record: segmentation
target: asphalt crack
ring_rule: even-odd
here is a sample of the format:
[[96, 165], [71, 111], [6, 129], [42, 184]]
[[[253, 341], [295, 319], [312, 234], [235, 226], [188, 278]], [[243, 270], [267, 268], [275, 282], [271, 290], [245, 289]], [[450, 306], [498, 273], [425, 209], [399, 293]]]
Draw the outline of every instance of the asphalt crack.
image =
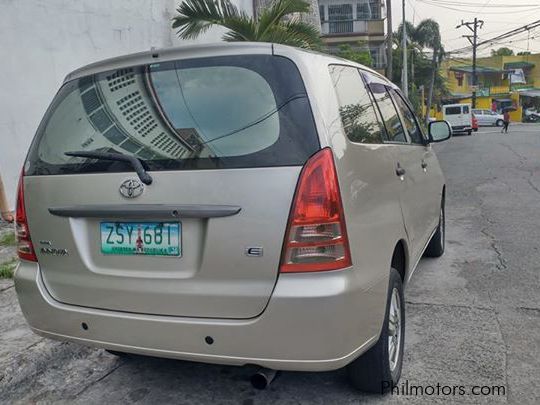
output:
[[406, 300], [406, 304], [413, 305], [425, 306], [446, 307], [451, 308], [466, 309], [470, 309], [488, 311], [494, 311], [494, 307], [486, 307], [470, 305], [458, 304], [440, 303], [426, 302], [422, 302]]
[[519, 311], [526, 312], [532, 312], [536, 315], [540, 315], [540, 308], [527, 307], [519, 306], [521, 307], [517, 307], [518, 312]]
[[119, 364], [107, 372], [96, 380], [87, 385], [81, 390], [72, 396], [72, 398], [77, 398], [91, 387], [96, 384], [100, 382], [109, 376], [125, 364], [125, 362], [119, 360]]
[[14, 285], [10, 285], [10, 286], [2, 288], [1, 290], [0, 288], [0, 293], [8, 290], [14, 287]]
[[527, 182], [529, 185], [535, 192], [540, 193], [540, 188], [535, 185], [532, 181], [533, 176], [534, 178], [535, 170], [531, 170], [523, 169], [522, 167], [526, 164], [527, 158], [516, 151], [510, 145], [506, 144], [500, 144], [500, 146], [502, 146], [509, 150], [512, 153], [518, 158], [520, 167], [517, 169], [527, 172], [529, 175], [529, 179], [528, 177]]
[[490, 245], [491, 249], [495, 252], [497, 259], [498, 263], [496, 267], [498, 268], [496, 269], [503, 270], [501, 269], [507, 270], [508, 268], [507, 264], [503, 256], [502, 252], [497, 245], [497, 240], [494, 235], [490, 234], [484, 227], [481, 231], [481, 233], [485, 235], [490, 241]]

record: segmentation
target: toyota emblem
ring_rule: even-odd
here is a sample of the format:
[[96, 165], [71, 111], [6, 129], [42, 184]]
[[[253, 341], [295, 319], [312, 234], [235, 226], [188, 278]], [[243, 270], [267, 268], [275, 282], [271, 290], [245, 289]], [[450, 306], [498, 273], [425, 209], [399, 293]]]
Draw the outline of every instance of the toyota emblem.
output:
[[143, 193], [144, 189], [144, 184], [137, 179], [128, 179], [123, 182], [120, 186], [119, 191], [121, 195], [127, 198], [135, 198], [139, 196]]

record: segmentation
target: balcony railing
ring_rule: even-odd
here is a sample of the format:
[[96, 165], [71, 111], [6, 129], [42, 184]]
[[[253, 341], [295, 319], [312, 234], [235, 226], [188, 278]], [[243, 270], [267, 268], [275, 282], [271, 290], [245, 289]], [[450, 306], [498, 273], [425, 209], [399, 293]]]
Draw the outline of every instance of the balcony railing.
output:
[[343, 34], [356, 33], [363, 34], [368, 32], [368, 26], [367, 21], [363, 20], [343, 20], [339, 21], [328, 21], [322, 22], [321, 27], [321, 33], [324, 35], [330, 35]]
[[329, 25], [329, 32], [330, 34], [351, 33], [353, 32], [353, 21], [351, 20], [349, 21], [333, 21], [328, 23]]
[[510, 92], [510, 87], [507, 85], [487, 86], [479, 85], [476, 91], [476, 95], [480, 97], [487, 97], [492, 95], [507, 94]]

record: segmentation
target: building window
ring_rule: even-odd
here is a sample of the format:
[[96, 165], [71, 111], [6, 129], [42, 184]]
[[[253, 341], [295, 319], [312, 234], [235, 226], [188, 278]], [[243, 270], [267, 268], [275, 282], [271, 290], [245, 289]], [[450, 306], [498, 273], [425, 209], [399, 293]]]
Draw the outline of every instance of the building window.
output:
[[360, 0], [357, 4], [357, 20], [366, 20], [381, 19], [381, 5], [379, 0]]
[[352, 4], [342, 4], [338, 5], [328, 5], [329, 34], [345, 33], [353, 32], [353, 21]]
[[320, 5], [319, 8], [320, 18], [321, 22], [325, 22], [326, 21], [325, 18], [325, 7], [324, 5]]

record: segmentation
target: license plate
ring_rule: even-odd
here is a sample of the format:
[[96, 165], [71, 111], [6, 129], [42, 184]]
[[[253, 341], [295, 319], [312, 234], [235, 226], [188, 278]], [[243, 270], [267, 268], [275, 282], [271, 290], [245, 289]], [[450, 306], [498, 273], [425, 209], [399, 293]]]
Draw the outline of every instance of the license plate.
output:
[[177, 222], [100, 222], [101, 246], [101, 251], [103, 254], [116, 255], [138, 255], [161, 256], [181, 256], [181, 223]]

